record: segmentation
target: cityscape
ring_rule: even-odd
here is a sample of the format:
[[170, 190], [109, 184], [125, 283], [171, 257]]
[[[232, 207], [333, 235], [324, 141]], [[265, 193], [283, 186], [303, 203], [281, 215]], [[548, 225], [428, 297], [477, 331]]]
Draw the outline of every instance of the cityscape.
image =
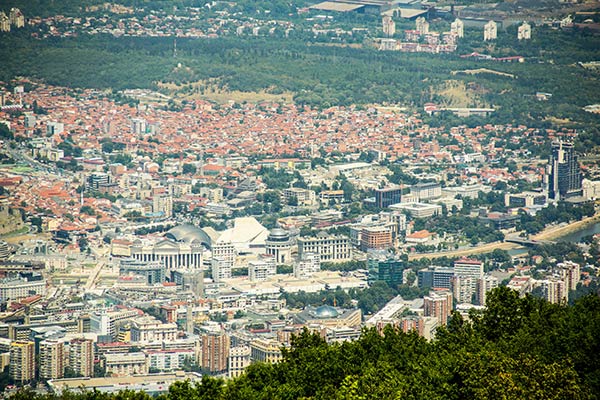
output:
[[600, 113], [599, 57], [600, 5], [597, 1], [514, 1], [498, 2], [394, 0], [266, 1], [70, 1], [49, 5], [9, 0], [0, 9], [0, 123], [0, 397], [30, 395], [39, 399], [134, 396], [170, 398], [597, 398], [600, 391], [597, 347], [600, 322]]

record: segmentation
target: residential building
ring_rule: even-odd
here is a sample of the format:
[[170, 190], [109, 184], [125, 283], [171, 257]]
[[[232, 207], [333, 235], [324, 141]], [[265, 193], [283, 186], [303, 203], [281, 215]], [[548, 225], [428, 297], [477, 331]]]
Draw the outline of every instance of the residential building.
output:
[[548, 190], [549, 198], [556, 200], [562, 200], [583, 195], [582, 182], [582, 175], [573, 143], [559, 141], [552, 144], [552, 152], [550, 158], [548, 176], [549, 174]]
[[485, 306], [488, 293], [493, 289], [499, 286], [498, 279], [491, 275], [485, 275], [477, 280], [477, 304], [481, 306]]
[[388, 15], [384, 15], [382, 19], [382, 23], [383, 33], [385, 36], [390, 37], [394, 36], [396, 30], [395, 23], [392, 18], [392, 17]]
[[275, 275], [277, 271], [275, 260], [272, 256], [267, 256], [260, 259], [261, 260], [251, 261], [248, 264], [248, 270], [249, 280], [254, 282], [259, 281], [265, 281], [269, 277]]
[[11, 8], [10, 11], [9, 15], [10, 23], [16, 28], [23, 28], [25, 25], [25, 19], [23, 14], [19, 8]]
[[74, 374], [84, 377], [89, 377], [93, 376], [94, 370], [93, 368], [94, 364], [94, 354], [93, 339], [77, 338], [71, 340], [69, 343], [69, 366]]
[[320, 267], [321, 261], [319, 255], [314, 253], [304, 253], [303, 258], [297, 261], [294, 265], [294, 276], [299, 279], [305, 279], [309, 278], [316, 273], [320, 271]]
[[35, 345], [33, 341], [13, 341], [10, 346], [10, 353], [9, 376], [13, 381], [22, 384], [30, 381], [34, 379], [36, 374], [35, 361]]
[[429, 33], [429, 24], [424, 17], [418, 17], [416, 20], [416, 31], [417, 31], [422, 35]]
[[449, 291], [443, 291], [441, 292], [430, 292], [429, 295], [424, 297], [424, 316], [430, 316], [438, 318], [441, 325], [446, 325], [448, 318], [452, 312], [452, 293]]
[[64, 352], [64, 342], [61, 340], [44, 340], [39, 343], [39, 377], [42, 379], [56, 379], [64, 377], [64, 367], [65, 369], [64, 360], [65, 359]]
[[453, 296], [457, 303], [457, 304], [466, 303], [473, 303], [473, 298], [476, 292], [473, 287], [476, 287], [476, 283], [472, 277], [468, 276], [453, 276], [451, 280], [451, 285]]
[[479, 260], [464, 258], [454, 261], [454, 276], [462, 278], [470, 278], [470, 280], [463, 280], [462, 284], [469, 284], [469, 294], [467, 295], [470, 300], [470, 296], [476, 293], [477, 289], [477, 280], [483, 277], [484, 272], [483, 267], [483, 263]]
[[489, 41], [497, 39], [497, 25], [495, 21], [491, 20], [484, 26], [484, 41]]
[[518, 40], [527, 40], [531, 39], [531, 27], [527, 22], [523, 22], [523, 24], [518, 27], [518, 35], [517, 33]]
[[113, 339], [117, 337], [117, 325], [137, 317], [140, 316], [140, 311], [136, 309], [117, 309], [117, 310], [98, 312], [92, 313], [90, 317], [90, 331], [102, 335], [110, 335]]
[[187, 363], [191, 363], [195, 357], [195, 351], [192, 349], [161, 349], [159, 350], [149, 350], [143, 351], [146, 355], [148, 365], [150, 373], [159, 371], [162, 372], [168, 372], [182, 370]]
[[[10, 20], [8, 16], [2, 11], [0, 11], [0, 32], [10, 32], [11, 28]], [[1, 107], [5, 104], [0, 104]]]
[[230, 341], [229, 337], [220, 327], [210, 325], [202, 328], [202, 332], [200, 337], [201, 345], [201, 354], [200, 365], [202, 369], [212, 372], [222, 372], [227, 370], [230, 345]]
[[149, 285], [160, 284], [164, 282], [166, 278], [164, 265], [159, 261], [140, 261], [133, 258], [129, 258], [125, 259], [121, 259], [120, 262], [119, 275], [124, 276], [140, 276], [144, 278], [145, 282]]
[[457, 18], [456, 20], [451, 23], [451, 32], [457, 35], [457, 37], [462, 38], [464, 37], [464, 25], [463, 21]]

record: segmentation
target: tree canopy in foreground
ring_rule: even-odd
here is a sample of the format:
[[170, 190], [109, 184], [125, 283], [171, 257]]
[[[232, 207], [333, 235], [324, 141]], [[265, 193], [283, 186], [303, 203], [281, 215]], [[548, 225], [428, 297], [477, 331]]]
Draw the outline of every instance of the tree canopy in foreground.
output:
[[[597, 399], [600, 392], [600, 297], [593, 294], [577, 300], [573, 306], [557, 305], [528, 295], [522, 298], [516, 292], [506, 288], [499, 288], [490, 293], [486, 312], [471, 316], [469, 323], [456, 313], [446, 327], [438, 329], [436, 340], [428, 342], [414, 333], [402, 333], [388, 326], [382, 336], [375, 329], [365, 330], [359, 341], [328, 345], [320, 336], [306, 332], [294, 338], [292, 348], [284, 351], [284, 361], [275, 365], [258, 363], [250, 366], [245, 375], [230, 381], [204, 376], [201, 386], [181, 381], [171, 386], [168, 393], [159, 397], [166, 400], [219, 399], [372, 399]], [[150, 399], [144, 392], [122, 392], [118, 394], [105, 394], [90, 392], [84, 394], [42, 395], [21, 392], [11, 397], [15, 400], [26, 399], [45, 400], [63, 399], [76, 400], [99, 399]]]

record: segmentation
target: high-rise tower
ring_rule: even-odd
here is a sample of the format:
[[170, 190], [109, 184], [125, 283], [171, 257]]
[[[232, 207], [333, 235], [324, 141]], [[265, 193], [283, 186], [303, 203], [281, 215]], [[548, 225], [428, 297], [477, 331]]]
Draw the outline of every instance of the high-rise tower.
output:
[[559, 141], [552, 144], [552, 152], [549, 165], [549, 184], [548, 186], [549, 198], [556, 200], [560, 200], [583, 195], [582, 184], [582, 176], [573, 143]]

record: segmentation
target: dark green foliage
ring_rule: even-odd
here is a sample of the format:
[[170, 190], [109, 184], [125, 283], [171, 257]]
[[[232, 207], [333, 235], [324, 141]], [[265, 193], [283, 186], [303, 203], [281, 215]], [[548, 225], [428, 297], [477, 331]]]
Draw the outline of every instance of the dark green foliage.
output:
[[[557, 305], [529, 296], [522, 298], [508, 288], [498, 288], [489, 295], [489, 307], [483, 314], [472, 314], [470, 323], [455, 313], [447, 326], [438, 328], [437, 340], [428, 341], [413, 332], [405, 333], [388, 326], [381, 335], [374, 329], [365, 329], [360, 339], [354, 342], [328, 344], [318, 335], [305, 331], [293, 339], [291, 347], [283, 350], [284, 361], [276, 365], [252, 364], [243, 376], [230, 381], [204, 376], [201, 384], [193, 384], [188, 381], [172, 384], [168, 393], [160, 396], [160, 400], [291, 399], [487, 399], [598, 399], [600, 394], [600, 299], [597, 295], [581, 298], [573, 306]], [[60, 398], [67, 400], [148, 400], [148, 395], [142, 392], [123, 392], [113, 395], [90, 392], [83, 394], [68, 393], [61, 396], [38, 395], [25, 391], [12, 396], [11, 399], [56, 400]]]

